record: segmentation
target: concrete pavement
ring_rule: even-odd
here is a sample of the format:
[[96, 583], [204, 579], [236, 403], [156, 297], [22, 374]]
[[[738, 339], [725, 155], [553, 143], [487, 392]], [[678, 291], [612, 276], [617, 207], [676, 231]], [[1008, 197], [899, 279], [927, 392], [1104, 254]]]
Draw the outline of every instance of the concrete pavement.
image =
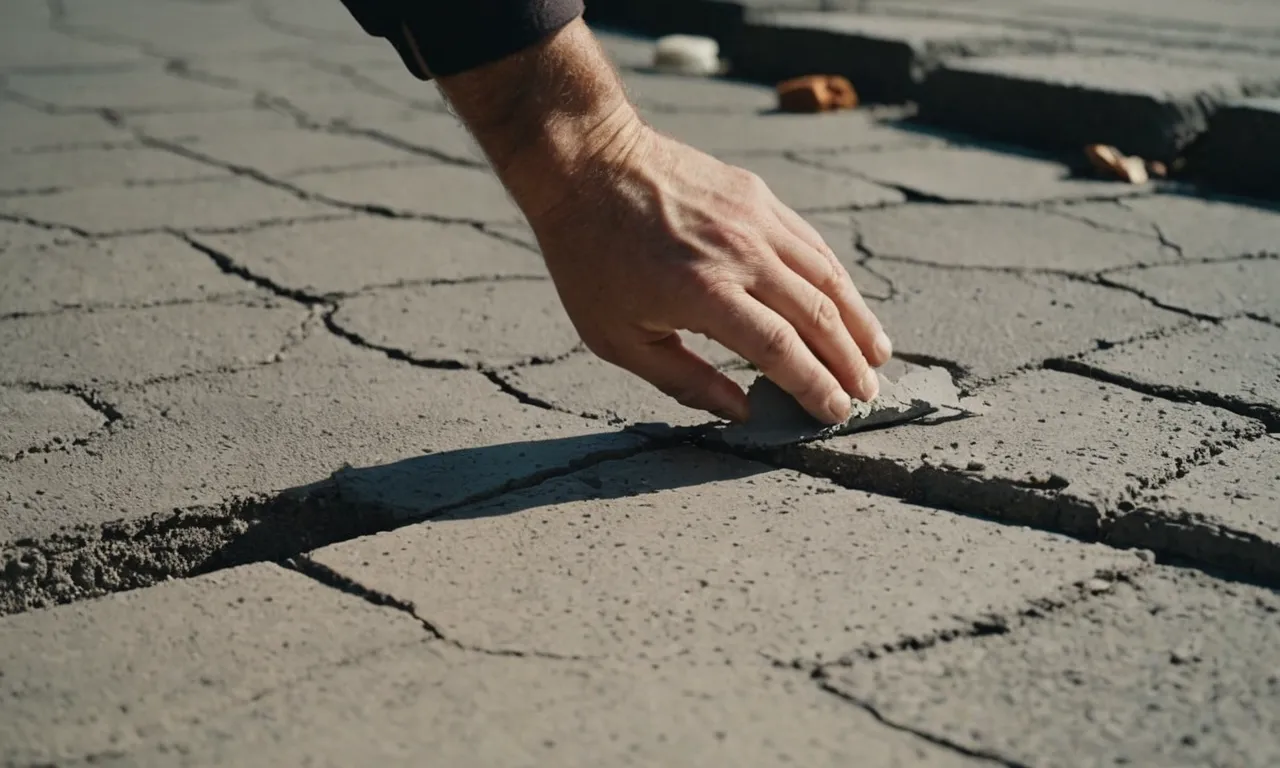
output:
[[[1131, 187], [1079, 174], [1077, 153], [1047, 154], [935, 130], [900, 106], [821, 116], [771, 115], [769, 89], [741, 82], [678, 79], [646, 72], [647, 44], [616, 33], [603, 40], [652, 124], [757, 173], [822, 232], [886, 325], [903, 360], [947, 367], [962, 389], [963, 414], [797, 446], [732, 450], [700, 429], [707, 420], [584, 352], [560, 307], [530, 234], [433, 87], [413, 80], [385, 44], [364, 37], [339, 4], [287, 0], [8, 0], [0, 10], [0, 757], [4, 765], [884, 765], [888, 766], [1275, 765], [1280, 749], [1280, 211], [1264, 200], [1226, 197], [1180, 180]], [[908, 68], [997, 72], [1015, 55], [1114, 54], [1114, 41], [1145, 41], [1189, 67], [1232, 59], [1242, 77], [1272, 58], [1265, 3], [1139, 5], [1122, 14], [1092, 0], [1024, 5], [885, 0], [859, 28], [900, 42], [861, 46], [854, 61], [886, 52], [883, 84], [924, 96]], [[689, 342], [744, 386], [756, 374], [730, 351], [697, 337]], [[1224, 111], [1191, 120], [1254, 137], [1254, 118]], [[689, 3], [718, 24], [732, 3]]]

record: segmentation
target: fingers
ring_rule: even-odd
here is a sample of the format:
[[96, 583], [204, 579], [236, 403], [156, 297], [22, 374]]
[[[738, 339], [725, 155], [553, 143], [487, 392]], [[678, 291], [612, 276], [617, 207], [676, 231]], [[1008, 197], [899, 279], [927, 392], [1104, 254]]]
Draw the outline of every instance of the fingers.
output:
[[[779, 263], [776, 268], [767, 270], [748, 291], [762, 303], [775, 311], [793, 327], [810, 350], [816, 354], [838, 381], [843, 390], [866, 402], [874, 399], [878, 393], [878, 379], [873, 368], [869, 365], [844, 323], [835, 301], [785, 266]], [[803, 243], [796, 242], [783, 247], [807, 248]]]
[[650, 383], [685, 406], [711, 412], [720, 417], [733, 421], [745, 421], [749, 415], [746, 395], [737, 384], [686, 347], [677, 333], [673, 333], [659, 341], [644, 343], [630, 349], [617, 363]]
[[779, 256], [798, 274], [834, 301], [847, 328], [868, 362], [878, 368], [892, 357], [892, 344], [879, 321], [856, 288], [847, 271], [814, 228], [798, 214], [779, 202], [774, 208], [784, 228], [810, 248], [783, 247], [778, 249]]
[[787, 320], [745, 291], [739, 289], [723, 294], [719, 305], [708, 310], [705, 322], [705, 333], [753, 363], [777, 385], [791, 394], [813, 417], [834, 425], [847, 419], [851, 409], [850, 397], [831, 372], [818, 359]]

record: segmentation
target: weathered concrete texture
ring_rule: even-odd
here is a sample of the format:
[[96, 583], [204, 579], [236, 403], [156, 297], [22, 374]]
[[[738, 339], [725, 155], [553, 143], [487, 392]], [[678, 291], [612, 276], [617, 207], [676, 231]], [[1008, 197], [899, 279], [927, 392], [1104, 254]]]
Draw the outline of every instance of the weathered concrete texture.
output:
[[245, 134], [252, 132], [270, 132], [291, 130], [299, 128], [297, 119], [285, 112], [259, 106], [234, 109], [225, 109], [214, 112], [162, 112], [127, 116], [127, 126], [149, 137], [181, 143], [189, 143], [227, 133]]
[[1065, 609], [1014, 634], [960, 642], [920, 652], [908, 652], [847, 669], [830, 669], [830, 686], [853, 700], [873, 709], [887, 722], [995, 756], [1009, 764], [1068, 767], [1130, 765], [1214, 765], [1264, 768], [1280, 761], [1280, 655], [1274, 639], [1280, 631], [1280, 603], [1274, 591], [1214, 580], [1197, 572], [1161, 569], [1140, 578], [1135, 585], [1120, 584], [1088, 601]]
[[[549, 365], [524, 366], [500, 373], [501, 378], [523, 394], [562, 410], [618, 423], [688, 427], [704, 424], [717, 418], [708, 413], [684, 407], [635, 375], [587, 353], [573, 355]], [[725, 374], [744, 388], [757, 376], [754, 370], [731, 369]], [[715, 355], [708, 355], [697, 349], [710, 362], [717, 362]], [[738, 360], [725, 350], [721, 358]]]
[[318, 672], [295, 685], [283, 686], [250, 704], [238, 705], [210, 719], [208, 727], [161, 739], [157, 746], [98, 762], [102, 765], [313, 765], [374, 764], [388, 766], [419, 766], [425, 753], [440, 765], [481, 765], [505, 768], [539, 765], [591, 768], [603, 765], [657, 765], [687, 768], [715, 765], [891, 766], [895, 768], [979, 768], [987, 764], [891, 729], [819, 689], [797, 671], [768, 668], [762, 661], [693, 670], [677, 662], [658, 667], [505, 657], [463, 652], [441, 644], [400, 648]]
[[169, 111], [197, 111], [250, 105], [252, 97], [206, 83], [178, 77], [153, 66], [144, 69], [110, 70], [76, 73], [13, 75], [6, 77], [10, 90], [30, 101], [51, 109], [84, 111], [106, 109], [122, 113]]
[[944, 266], [1057, 271], [1086, 274], [1121, 267], [1178, 261], [1179, 251], [1161, 244], [1152, 231], [1143, 236], [1101, 230], [1084, 222], [1036, 210], [994, 206], [955, 206], [922, 203], [882, 210], [856, 213], [852, 217], [864, 248], [877, 257], [893, 258]]
[[728, 162], [758, 174], [781, 201], [797, 211], [806, 211], [877, 207], [905, 203], [905, 197], [900, 191], [881, 186], [849, 174], [804, 164], [782, 157], [761, 155], [732, 158]]
[[44, 384], [126, 382], [209, 371], [222, 367], [258, 363], [274, 359], [300, 332], [308, 311], [264, 294], [226, 302], [185, 304], [137, 309], [105, 309], [92, 312], [72, 312], [22, 317], [0, 321], [0, 343], [7, 353], [0, 358], [0, 381]]
[[278, 177], [318, 170], [337, 170], [367, 166], [385, 166], [400, 163], [408, 164], [421, 163], [425, 158], [380, 143], [371, 139], [295, 128], [290, 130], [260, 131], [241, 133], [221, 131], [204, 136], [186, 146], [192, 151], [229, 165], [256, 170], [269, 176]]
[[1251, 541], [1217, 525], [1200, 525], [1135, 509], [1145, 493], [1209, 460], [1214, 455], [1264, 434], [1260, 423], [1213, 407], [1163, 401], [1123, 388], [1056, 371], [1030, 371], [985, 389], [960, 404], [979, 416], [940, 424], [910, 425], [788, 448], [781, 457], [788, 465], [827, 474], [862, 488], [1023, 525], [1029, 525], [1129, 547], [1149, 548], [1162, 555], [1188, 558], [1270, 578], [1280, 576], [1278, 547]]
[[84, 189], [94, 186], [115, 186], [130, 182], [169, 182], [229, 177], [227, 172], [168, 152], [147, 148], [75, 149], [61, 152], [15, 153], [0, 155], [0, 196], [27, 193], [43, 193], [70, 188]]
[[447, 637], [467, 645], [520, 651], [658, 662], [678, 658], [711, 665], [769, 657], [825, 659], [970, 629], [986, 617], [1014, 614], [1034, 600], [1073, 593], [1071, 586], [1104, 571], [1133, 571], [1145, 565], [1135, 554], [907, 505], [719, 454], [683, 449], [610, 462], [419, 525], [318, 550], [311, 557], [363, 586], [408, 602]]
[[157, 3], [152, 0], [121, 0], [109, 7], [91, 0], [64, 0], [65, 26], [90, 36], [105, 36], [167, 58], [178, 58], [208, 55], [242, 56], [286, 49], [315, 52], [315, 43], [299, 36], [284, 33], [255, 21], [253, 7], [237, 3]]
[[1280, 436], [1274, 435], [1256, 440], [1224, 453], [1209, 463], [1198, 467], [1151, 494], [1144, 500], [1143, 505], [1156, 510], [1155, 514], [1173, 517], [1180, 516], [1212, 525], [1221, 524], [1246, 535], [1255, 536], [1272, 543], [1280, 541]]
[[45, 250], [54, 245], [78, 241], [74, 235], [20, 222], [11, 221], [0, 218], [0, 253], [15, 249]]
[[1114, 145], [1123, 152], [1151, 159], [1171, 160], [1207, 128], [1210, 115], [1219, 105], [1240, 95], [1243, 86], [1238, 74], [1197, 67], [1185, 67], [1133, 57], [1066, 54], [1042, 57], [1017, 56], [952, 62], [935, 71], [926, 81], [920, 93], [920, 117], [927, 122], [992, 138], [1047, 148], [1076, 150], [1093, 143]]
[[1219, 318], [1241, 313], [1248, 313], [1280, 324], [1280, 258], [1264, 258], [1173, 266], [1164, 266], [1118, 272], [1108, 275], [1107, 279], [1140, 292], [1166, 306], [1175, 307], [1202, 315]]
[[[93, 539], [99, 524], [116, 520], [143, 521], [150, 516], [204, 505], [222, 510], [211, 518], [229, 524], [229, 530], [195, 528], [194, 541], [148, 554], [148, 541], [125, 539], [122, 550], [94, 566], [105, 584], [156, 568], [190, 548], [204, 558], [233, 543], [240, 555], [273, 543], [237, 526], [236, 505], [222, 505], [229, 498], [270, 494], [322, 481], [341, 468], [344, 506], [331, 514], [356, 516], [386, 511], [378, 499], [399, 494], [399, 517], [420, 516], [600, 453], [638, 449], [644, 441], [571, 416], [522, 405], [475, 372], [432, 371], [388, 360], [380, 353], [357, 350], [327, 336], [310, 339], [279, 364], [153, 384], [144, 388], [109, 388], [101, 395], [122, 414], [124, 426], [88, 448], [0, 467], [0, 482], [10, 501], [0, 520], [0, 541], [27, 537], [37, 539], [82, 525], [76, 535]], [[295, 522], [294, 535], [307, 534], [307, 519]]]
[[987, 379], [1054, 357], [1066, 357], [1091, 350], [1100, 342], [1119, 342], [1186, 321], [1183, 316], [1155, 307], [1137, 296], [1090, 283], [1053, 275], [948, 269], [875, 259], [869, 263], [898, 289], [893, 299], [872, 306], [899, 351], [953, 362], [962, 368], [967, 379]]
[[418, 113], [407, 117], [361, 114], [340, 124], [336, 130], [367, 133], [369, 139], [389, 142], [411, 156], [426, 160], [438, 157], [487, 168], [487, 162], [481, 148], [456, 116], [443, 114]]
[[1280, 327], [1247, 319], [1239, 319], [1216, 325], [1206, 325], [1187, 331], [1101, 350], [1071, 361], [1062, 361], [1062, 365], [1171, 399], [1189, 399], [1210, 403], [1262, 421], [1270, 430], [1280, 432]]
[[0, 760], [11, 765], [62, 763], [84, 756], [115, 757], [151, 741], [195, 727], [219, 711], [297, 684], [322, 669], [351, 664], [394, 648], [419, 645], [428, 639], [418, 622], [322, 585], [272, 564], [259, 564], [80, 604], [0, 619], [0, 698], [4, 699], [6, 716], [0, 719]]
[[554, 285], [548, 280], [519, 280], [498, 282], [431, 286], [380, 290], [343, 300], [331, 321], [340, 328], [382, 348], [393, 349], [420, 361], [445, 361], [459, 365], [497, 367], [519, 363], [550, 360], [571, 352], [580, 342], [577, 334], [560, 304]]
[[90, 406], [84, 399], [73, 394], [57, 391], [0, 387], [0, 459], [14, 460], [28, 454], [70, 446], [106, 425], [107, 421], [104, 415]]
[[696, 113], [701, 112], [757, 114], [775, 109], [776, 99], [773, 89], [762, 85], [728, 80], [629, 71], [622, 74], [624, 86], [631, 99], [643, 111]]
[[1109, 203], [1082, 203], [1059, 206], [1055, 209], [1066, 215], [1079, 217], [1106, 227], [1122, 229], [1142, 234], [1156, 233], [1180, 251], [1185, 259], [1197, 261], [1215, 260], [1267, 254], [1280, 256], [1280, 216], [1277, 209], [1245, 204], [1241, 201], [1162, 194], [1148, 197], [1137, 197]]
[[1208, 133], [1196, 148], [1192, 158], [1191, 172], [1217, 186], [1237, 192], [1268, 197], [1280, 197], [1280, 98], [1249, 100], [1231, 104], [1219, 110], [1212, 119]]
[[1057, 162], [1032, 156], [1003, 153], [987, 149], [952, 147], [920, 147], [911, 149], [893, 148], [877, 152], [849, 152], [808, 156], [809, 160], [823, 166], [844, 169], [878, 182], [907, 190], [924, 197], [957, 202], [1029, 203], [1088, 198], [1118, 198], [1141, 194], [1146, 191], [1146, 186], [1071, 178], [1069, 169]]
[[358, 216], [327, 221], [311, 221], [217, 235], [197, 235], [193, 240], [229, 259], [233, 264], [286, 289], [314, 295], [347, 294], [373, 287], [432, 281], [453, 281], [495, 277], [545, 277], [546, 269], [538, 255], [518, 245], [481, 232], [466, 224], [439, 224], [427, 221]]
[[999, 26], [926, 18], [914, 18], [826, 12], [764, 12], [752, 15], [734, 37], [728, 52], [734, 64], [734, 74], [773, 81], [820, 72], [850, 77], [863, 102], [901, 103], [915, 98], [920, 82], [940, 63], [951, 58], [1021, 52], [1049, 52], [1066, 46], [1066, 37]]
[[950, 374], [941, 367], [923, 367], [906, 364], [895, 367], [897, 375], [888, 375], [883, 371], [878, 372], [880, 387], [878, 396], [870, 402], [854, 401], [850, 416], [841, 424], [831, 426], [814, 419], [791, 395], [761, 374], [748, 389], [750, 414], [748, 422], [728, 426], [714, 435], [713, 439], [739, 451], [751, 452], [908, 423], [948, 409], [954, 414], [959, 406], [959, 396]]
[[209, 258], [171, 235], [156, 234], [95, 241], [82, 241], [42, 248], [11, 249], [0, 253], [0, 317], [13, 314], [47, 312], [69, 307], [86, 307], [200, 300], [244, 292], [250, 287], [244, 281], [220, 271]]
[[137, 62], [142, 58], [137, 53], [87, 40], [73, 38], [57, 31], [45, 28], [47, 16], [32, 23], [23, 23], [16, 19], [11, 7], [20, 0], [5, 4], [5, 26], [0, 29], [0, 69], [21, 72], [53, 71], [70, 68], [108, 67]]
[[883, 125], [859, 110], [815, 115], [773, 114], [747, 116], [743, 115], [687, 114], [650, 113], [646, 120], [659, 130], [704, 151], [714, 154], [745, 153], [776, 153], [787, 151], [835, 150], [917, 146], [929, 143], [929, 139]]
[[68, 148], [126, 143], [133, 138], [129, 133], [109, 124], [96, 114], [50, 115], [14, 102], [0, 101], [0, 151], [35, 151], [53, 148]]
[[521, 214], [499, 181], [488, 170], [444, 164], [425, 164], [385, 169], [363, 169], [296, 176], [291, 182], [304, 190], [329, 200], [357, 206], [368, 206], [404, 214], [478, 222], [508, 222], [520, 220]]
[[115, 234], [168, 228], [185, 229], [225, 229], [242, 228], [265, 222], [333, 215], [335, 207], [301, 199], [295, 195], [249, 179], [234, 177], [176, 185], [115, 188], [92, 187], [45, 195], [0, 199], [0, 211], [75, 228], [94, 234]]

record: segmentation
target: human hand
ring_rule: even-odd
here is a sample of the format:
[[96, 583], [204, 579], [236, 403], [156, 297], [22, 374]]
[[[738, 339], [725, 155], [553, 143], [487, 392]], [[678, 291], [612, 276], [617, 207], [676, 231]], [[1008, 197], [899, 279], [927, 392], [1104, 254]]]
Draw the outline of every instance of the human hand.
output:
[[876, 367], [890, 358], [891, 344], [844, 269], [815, 230], [774, 196], [759, 178], [655, 132], [640, 120], [602, 50], [580, 19], [522, 53], [438, 82], [481, 144], [497, 173], [532, 225], [567, 313], [587, 346], [600, 357], [635, 373], [684, 404], [736, 420], [747, 418], [747, 398], [737, 384], [682, 345], [678, 330], [705, 334], [752, 362], [822, 422], [843, 422], [851, 410], [850, 394], [867, 401], [877, 396]]
[[551, 206], [529, 217], [566, 310], [588, 348], [602, 358], [632, 372], [684, 404], [739, 421], [747, 417], [747, 398], [738, 385], [682, 344], [678, 330], [705, 334], [750, 361], [821, 421], [836, 424], [849, 416], [851, 395], [869, 401], [879, 390], [874, 369], [891, 357], [891, 343], [831, 250], [809, 224], [778, 200], [759, 178], [657, 133], [637, 120], [612, 134], [612, 141], [574, 176], [581, 181]]

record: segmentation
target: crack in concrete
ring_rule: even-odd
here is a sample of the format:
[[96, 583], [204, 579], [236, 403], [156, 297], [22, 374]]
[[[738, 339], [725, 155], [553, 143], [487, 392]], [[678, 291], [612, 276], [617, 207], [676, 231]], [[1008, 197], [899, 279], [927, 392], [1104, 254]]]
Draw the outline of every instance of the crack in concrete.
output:
[[409, 616], [419, 623], [431, 638], [461, 651], [501, 657], [532, 658], [560, 661], [592, 661], [593, 657], [559, 654], [547, 651], [494, 648], [464, 643], [447, 635], [440, 626], [418, 612], [415, 603], [366, 586], [338, 571], [316, 561], [304, 554], [286, 561], [282, 564], [325, 586], [362, 599], [374, 605], [398, 611]]
[[941, 736], [896, 721], [888, 717], [872, 704], [838, 688], [834, 687], [820, 671], [816, 671], [811, 677], [819, 689], [867, 712], [878, 722], [888, 728], [911, 735], [940, 748], [972, 758], [981, 760], [1009, 768], [1032, 768], [1026, 764], [998, 754], [992, 751], [973, 749]]
[[113, 432], [121, 425], [125, 423], [123, 414], [97, 391], [75, 384], [49, 385], [34, 383], [19, 383], [5, 386], [20, 390], [35, 392], [57, 392], [75, 397], [103, 418], [103, 423], [83, 436], [67, 438], [57, 436], [43, 443], [19, 450], [12, 454], [0, 454], [0, 461], [8, 463], [18, 463], [33, 456], [57, 452], [68, 452], [75, 448], [87, 447], [100, 438]]
[[676, 441], [652, 439], [642, 443], [596, 450], [558, 466], [532, 472], [469, 495], [414, 519], [396, 519], [384, 510], [344, 500], [333, 477], [278, 493], [235, 496], [216, 505], [201, 505], [135, 519], [121, 519], [97, 525], [87, 525], [40, 539], [22, 539], [0, 544], [0, 616], [146, 587], [173, 578], [187, 578], [255, 562], [274, 562], [288, 566], [289, 561], [326, 546], [444, 516], [458, 509], [530, 488], [597, 465], [671, 447]]

